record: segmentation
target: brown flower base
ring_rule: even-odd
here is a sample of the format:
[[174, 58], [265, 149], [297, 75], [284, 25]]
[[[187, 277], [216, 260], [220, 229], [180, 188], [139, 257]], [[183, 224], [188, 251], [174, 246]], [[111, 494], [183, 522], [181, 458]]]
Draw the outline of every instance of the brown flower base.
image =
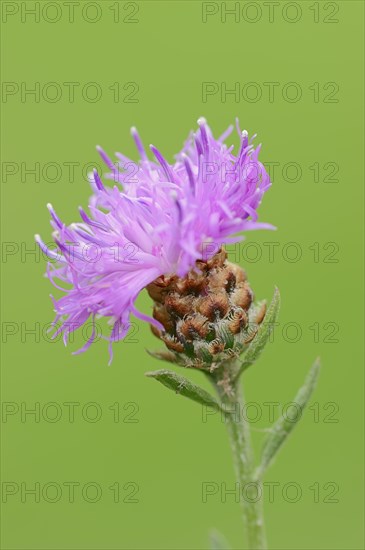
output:
[[239, 355], [254, 337], [260, 324], [265, 317], [266, 307], [264, 302], [257, 306], [253, 306], [253, 294], [242, 268], [227, 261], [227, 253], [222, 249], [208, 261], [197, 261], [195, 269], [190, 271], [184, 278], [173, 276], [161, 276], [147, 287], [148, 293], [154, 301], [153, 317], [165, 327], [164, 333], [151, 326], [153, 333], [164, 342], [170, 353], [158, 354], [161, 358], [178, 363], [187, 367], [193, 367], [211, 371], [218, 367], [221, 362]]

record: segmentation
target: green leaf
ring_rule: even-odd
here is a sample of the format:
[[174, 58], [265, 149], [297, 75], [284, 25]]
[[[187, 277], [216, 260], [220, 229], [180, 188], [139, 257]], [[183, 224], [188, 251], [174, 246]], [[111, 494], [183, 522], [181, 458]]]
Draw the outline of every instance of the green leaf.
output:
[[153, 351], [146, 349], [147, 353], [153, 357], [159, 359], [159, 360], [171, 363], [176, 363], [178, 362], [176, 356], [171, 352], [166, 350], [158, 351]]
[[199, 403], [213, 408], [219, 410], [221, 409], [219, 402], [210, 394], [202, 388], [194, 384], [184, 377], [166, 369], [164, 369], [146, 373], [146, 376], [156, 379], [169, 389], [173, 390], [178, 394], [185, 396]]
[[226, 540], [222, 534], [215, 530], [210, 533], [210, 550], [230, 550], [230, 547]]
[[302, 416], [302, 413], [308, 402], [315, 388], [320, 368], [320, 360], [317, 358], [310, 370], [303, 385], [298, 392], [293, 402], [292, 407], [288, 409], [285, 415], [281, 416], [273, 426], [264, 442], [261, 458], [261, 462], [256, 475], [259, 479], [272, 462], [278, 451], [281, 447]]
[[257, 360], [261, 354], [266, 344], [275, 325], [280, 305], [280, 293], [278, 288], [276, 286], [272, 300], [265, 316], [264, 320], [260, 326], [256, 335], [245, 353], [243, 362], [239, 372], [239, 376], [243, 372]]

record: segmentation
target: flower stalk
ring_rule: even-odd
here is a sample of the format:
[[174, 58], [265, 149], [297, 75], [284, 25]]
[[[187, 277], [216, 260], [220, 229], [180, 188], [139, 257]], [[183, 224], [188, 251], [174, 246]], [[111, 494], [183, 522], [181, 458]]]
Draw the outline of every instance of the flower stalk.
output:
[[252, 446], [249, 422], [242, 413], [244, 409], [244, 397], [239, 378], [236, 378], [232, 386], [229, 395], [225, 392], [222, 385], [216, 382], [215, 385], [221, 400], [225, 413], [225, 421], [227, 426], [236, 474], [237, 483], [239, 484], [240, 495], [245, 535], [246, 533], [247, 547], [251, 550], [263, 550], [267, 548], [263, 511], [263, 497], [262, 482], [255, 477], [254, 453]]

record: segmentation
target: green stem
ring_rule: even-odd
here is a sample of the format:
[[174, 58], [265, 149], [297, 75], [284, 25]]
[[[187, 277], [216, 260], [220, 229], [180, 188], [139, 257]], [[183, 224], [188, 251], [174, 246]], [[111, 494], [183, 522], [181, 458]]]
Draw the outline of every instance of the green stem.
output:
[[234, 461], [237, 480], [239, 484], [244, 524], [249, 550], [263, 550], [267, 548], [263, 516], [263, 490], [261, 481], [256, 479], [254, 471], [253, 453], [250, 434], [250, 429], [248, 421], [244, 418], [243, 411], [244, 400], [239, 381], [235, 380], [228, 396], [224, 389], [224, 385], [216, 385], [227, 413], [225, 415]]

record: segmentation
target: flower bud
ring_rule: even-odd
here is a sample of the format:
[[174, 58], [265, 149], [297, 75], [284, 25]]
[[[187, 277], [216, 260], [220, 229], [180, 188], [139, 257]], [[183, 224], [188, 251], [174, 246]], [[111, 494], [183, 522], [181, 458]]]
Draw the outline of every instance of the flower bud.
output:
[[164, 342], [169, 351], [168, 355], [164, 354], [157, 355], [186, 367], [193, 367], [212, 372], [223, 362], [240, 355], [256, 335], [258, 327], [265, 317], [266, 307], [264, 303], [257, 307], [253, 305], [253, 293], [247, 281], [245, 271], [240, 267], [227, 261], [226, 252], [222, 249], [208, 261], [197, 260], [195, 269], [182, 278], [175, 276], [158, 278], [146, 288], [154, 302], [153, 317], [163, 325], [165, 331], [161, 332], [153, 327], [153, 333]]

